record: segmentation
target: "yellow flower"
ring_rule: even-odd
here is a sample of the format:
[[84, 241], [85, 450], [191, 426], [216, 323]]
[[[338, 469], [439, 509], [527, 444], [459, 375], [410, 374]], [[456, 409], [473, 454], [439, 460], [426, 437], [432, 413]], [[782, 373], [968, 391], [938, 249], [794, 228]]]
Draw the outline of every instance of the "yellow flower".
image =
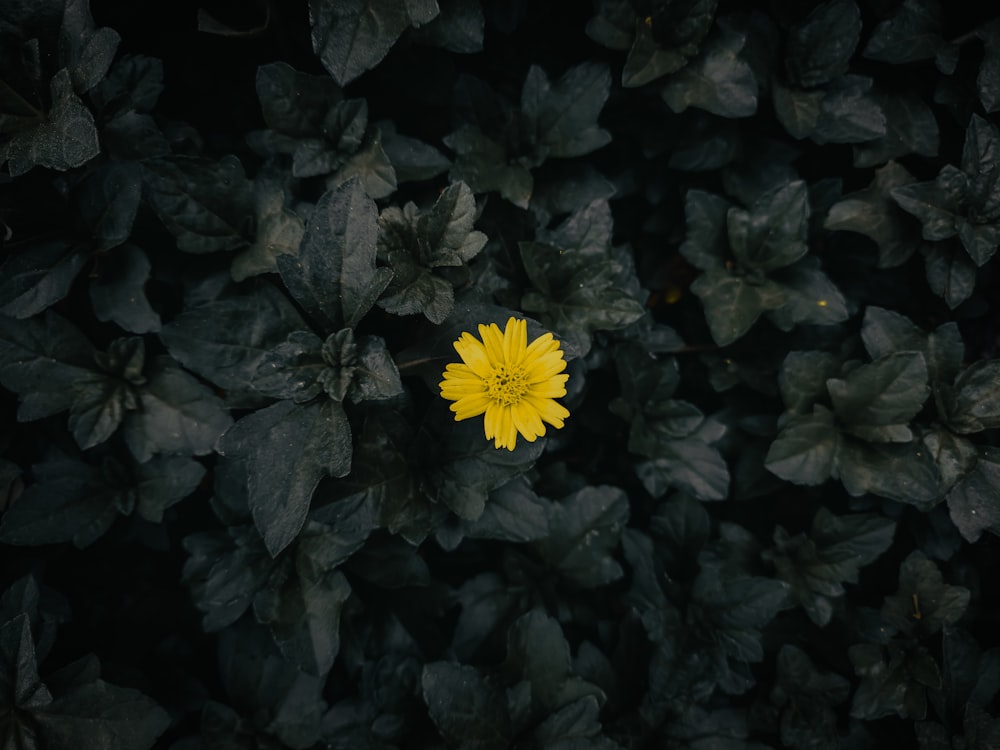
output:
[[518, 432], [530, 443], [546, 433], [545, 423], [561, 429], [570, 412], [553, 399], [567, 395], [565, 385], [569, 375], [563, 373], [566, 367], [563, 352], [550, 332], [527, 344], [527, 322], [510, 317], [503, 332], [494, 324], [477, 326], [481, 339], [466, 331], [453, 344], [463, 363], [450, 363], [443, 374], [444, 379], [439, 385], [442, 397], [455, 402], [450, 406], [457, 422], [484, 414], [485, 438], [494, 440], [496, 448], [514, 449]]

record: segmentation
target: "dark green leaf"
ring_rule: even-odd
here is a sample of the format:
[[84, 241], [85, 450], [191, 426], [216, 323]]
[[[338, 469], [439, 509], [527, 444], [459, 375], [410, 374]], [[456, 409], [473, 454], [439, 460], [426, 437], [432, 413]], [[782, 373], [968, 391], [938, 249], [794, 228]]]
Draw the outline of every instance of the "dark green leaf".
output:
[[794, 415], [803, 415], [810, 414], [817, 402], [827, 398], [826, 381], [840, 373], [840, 362], [836, 355], [821, 351], [792, 351], [784, 359], [779, 376], [779, 384], [783, 401], [788, 413]]
[[280, 344], [292, 332], [304, 329], [306, 325], [286, 296], [273, 285], [262, 283], [251, 286], [247, 293], [227, 292], [206, 300], [192, 299], [184, 311], [163, 328], [159, 335], [172, 355], [186, 367], [234, 395], [253, 393], [249, 383], [263, 359], [272, 348]]
[[636, 464], [636, 471], [647, 491], [655, 497], [660, 497], [671, 487], [679, 488], [704, 501], [721, 500], [728, 496], [730, 475], [726, 462], [717, 448], [705, 442], [697, 434], [680, 440], [660, 441], [654, 459]]
[[601, 736], [601, 724], [599, 720], [600, 703], [596, 696], [588, 695], [558, 710], [542, 722], [534, 733], [534, 740], [549, 750], [619, 750], [620, 746], [607, 737]]
[[553, 86], [540, 66], [532, 66], [528, 72], [521, 93], [521, 112], [535, 141], [535, 148], [547, 156], [562, 158], [586, 155], [611, 141], [610, 133], [598, 126], [597, 119], [610, 93], [611, 75], [607, 65], [595, 63], [584, 63], [569, 69]]
[[758, 283], [750, 283], [745, 277], [732, 275], [725, 271], [710, 271], [697, 278], [690, 288], [702, 302], [712, 338], [720, 346], [729, 345], [745, 335], [764, 312], [781, 307], [787, 299], [783, 289], [777, 284], [766, 279]]
[[411, 25], [419, 26], [433, 19], [438, 13], [437, 3], [432, 0], [419, 4], [402, 0], [391, 0], [387, 3], [377, 3], [372, 0], [349, 0], [345, 2], [330, 0], [310, 0], [309, 6], [313, 48], [328, 71], [340, 85], [344, 85], [379, 63], [404, 31]]
[[972, 433], [991, 428], [1000, 427], [1000, 360], [979, 360], [961, 372], [948, 392], [946, 400], [946, 420], [949, 428], [961, 434]]
[[940, 477], [931, 451], [922, 442], [898, 443], [864, 443], [844, 436], [838, 445], [836, 456], [834, 477], [839, 477], [850, 496], [859, 496], [868, 492], [913, 505], [927, 511], [941, 500]]
[[886, 118], [886, 135], [876, 141], [854, 145], [854, 165], [860, 167], [874, 166], [914, 153], [934, 158], [938, 153], [940, 137], [937, 122], [932, 111], [920, 97], [909, 92], [880, 97], [880, 106]]
[[803, 91], [799, 89], [784, 86], [781, 82], [776, 80], [772, 82], [772, 90], [773, 102], [776, 116], [784, 128], [792, 137], [800, 140], [810, 136], [816, 129], [818, 124], [825, 94], [823, 90], [811, 91]]
[[780, 729], [782, 742], [788, 747], [825, 749], [837, 747], [840, 743], [836, 714], [833, 707], [844, 702], [850, 693], [850, 681], [835, 673], [820, 671], [805, 652], [793, 645], [787, 644], [780, 648], [777, 659], [778, 676], [777, 683], [771, 694], [771, 700], [782, 707]]
[[618, 579], [623, 575], [622, 567], [612, 555], [629, 514], [628, 500], [624, 492], [617, 487], [601, 486], [585, 488], [549, 506], [549, 537], [536, 543], [539, 555], [573, 585], [582, 588], [594, 588]]
[[465, 182], [477, 193], [496, 191], [504, 198], [519, 207], [527, 209], [533, 190], [533, 178], [529, 168], [518, 163], [509, 163], [507, 151], [505, 147], [487, 135], [475, 125], [464, 124], [443, 139], [444, 143], [457, 154], [449, 174], [451, 180]]
[[165, 226], [176, 237], [179, 250], [192, 253], [207, 253], [237, 249], [249, 244], [253, 225], [253, 200], [250, 186], [239, 159], [230, 155], [214, 163], [202, 158], [177, 156], [143, 161], [145, 196]]
[[81, 189], [80, 211], [97, 239], [95, 250], [105, 251], [120, 245], [129, 238], [140, 205], [142, 194], [142, 170], [136, 163], [115, 163], [98, 169], [83, 182]]
[[837, 417], [845, 423], [850, 431], [863, 439], [876, 442], [904, 442], [911, 439], [912, 434], [907, 424], [920, 410], [929, 393], [927, 365], [922, 354], [914, 352], [897, 352], [883, 356], [869, 364], [862, 365], [853, 370], [843, 379], [829, 379], [827, 385]]
[[41, 681], [38, 674], [34, 644], [32, 638], [29, 618], [27, 614], [21, 614], [0, 626], [0, 703], [7, 712], [13, 713], [12, 708], [27, 712], [36, 710], [51, 702], [51, 696], [47, 688]]
[[[399, 182], [417, 181], [426, 180], [448, 171], [452, 163], [438, 149], [417, 139], [398, 133], [395, 124], [389, 120], [381, 120], [375, 124], [381, 136], [383, 151], [389, 159]], [[462, 3], [469, 0], [453, 0]], [[445, 11], [437, 20], [441, 21]]]
[[686, 231], [685, 238], [679, 249], [684, 258], [693, 265], [703, 271], [719, 270], [723, 268], [729, 253], [728, 235], [726, 231], [726, 216], [731, 204], [722, 197], [699, 190], [688, 190], [685, 201]]
[[932, 245], [925, 253], [925, 270], [928, 283], [932, 291], [946, 302], [950, 309], [955, 309], [972, 295], [976, 284], [976, 266], [962, 250], [950, 244], [942, 244]]
[[812, 413], [793, 416], [785, 423], [778, 436], [769, 449], [765, 461], [766, 468], [783, 479], [797, 484], [814, 485], [822, 484], [831, 475], [841, 439], [834, 422], [834, 414], [821, 406], [816, 406]]
[[549, 522], [550, 512], [549, 504], [536, 494], [527, 480], [522, 475], [491, 492], [482, 515], [474, 521], [465, 523], [465, 535], [472, 538], [493, 539], [518, 543], [539, 540], [548, 536], [550, 532]]
[[350, 426], [339, 402], [328, 401], [300, 405], [290, 401], [282, 401], [244, 417], [224, 434], [218, 445], [223, 455], [244, 459], [248, 472], [249, 503], [257, 526], [265, 540], [269, 552], [275, 556], [295, 539], [305, 521], [313, 491], [324, 476], [344, 476], [350, 469], [352, 448]]
[[815, 128], [809, 137], [817, 143], [855, 143], [869, 141], [884, 136], [887, 131], [885, 116], [872, 90], [872, 78], [848, 74], [829, 82], [820, 105], [820, 112]]
[[434, 45], [453, 52], [466, 54], [480, 52], [483, 47], [485, 20], [483, 10], [478, 0], [438, 0], [440, 14], [429, 23], [415, 31], [414, 37], [422, 42]]
[[917, 646], [909, 655], [894, 644], [890, 646], [888, 663], [884, 658], [882, 646], [873, 644], [858, 644], [850, 647], [849, 656], [856, 674], [862, 679], [852, 699], [851, 716], [861, 719], [872, 720], [895, 714], [902, 718], [924, 719], [926, 712], [926, 685], [917, 678], [916, 672], [921, 671], [929, 678], [936, 674], [937, 667], [928, 651]]
[[306, 575], [303, 564], [296, 565], [298, 576], [284, 583], [279, 590], [259, 591], [254, 600], [254, 612], [260, 622], [268, 625], [283, 655], [308, 674], [321, 677], [329, 672], [340, 649], [339, 623], [343, 606], [351, 594], [351, 588], [345, 576], [339, 571], [316, 571]]
[[897, 64], [907, 63], [934, 57], [939, 70], [947, 74], [953, 73], [957, 60], [958, 53], [954, 46], [941, 37], [942, 10], [938, 0], [904, 0], [893, 17], [876, 25], [864, 51], [864, 56], [870, 59]]
[[113, 29], [105, 27], [96, 28], [89, 6], [89, 0], [67, 3], [64, 10], [58, 41], [58, 48], [61, 60], [69, 67], [74, 87], [79, 93], [85, 93], [99, 83], [107, 73], [117, 50], [120, 37]]
[[927, 363], [931, 384], [950, 384], [961, 367], [964, 354], [964, 347], [958, 327], [954, 322], [943, 324], [930, 334], [926, 333], [903, 315], [879, 307], [869, 306], [865, 312], [862, 328], [862, 337], [866, 350], [874, 360], [895, 352], [920, 351]]
[[808, 250], [807, 242], [808, 220], [810, 211], [807, 186], [804, 181], [795, 181], [769, 191], [758, 198], [748, 211], [732, 207], [727, 213], [727, 226], [734, 257], [743, 268], [769, 272], [788, 266], [801, 258]]
[[848, 310], [845, 298], [830, 279], [819, 267], [819, 258], [809, 257], [786, 269], [782, 269], [776, 273], [774, 278], [781, 283], [786, 296], [786, 303], [779, 308], [768, 313], [769, 319], [781, 330], [789, 331], [797, 325], [831, 325], [842, 322], [848, 318]]
[[879, 253], [878, 268], [891, 268], [902, 264], [912, 255], [917, 246], [911, 222], [891, 198], [894, 190], [913, 183], [915, 178], [903, 167], [891, 161], [876, 171], [874, 181], [863, 190], [847, 195], [831, 207], [824, 222], [824, 227], [828, 229], [858, 232], [869, 237], [877, 244]]
[[672, 110], [679, 113], [693, 106], [724, 117], [735, 118], [752, 116], [757, 111], [758, 95], [758, 83], [748, 63], [740, 57], [747, 38], [741, 33], [731, 29], [720, 27], [719, 33], [709, 39], [699, 55], [684, 68], [672, 75], [662, 92], [663, 99]]
[[298, 256], [278, 255], [277, 264], [282, 278], [292, 294], [314, 320], [331, 332], [346, 326], [352, 327], [359, 322], [385, 288], [391, 277], [389, 269], [375, 268], [376, 234], [376, 211], [374, 203], [364, 192], [358, 180], [352, 180], [337, 188], [322, 195], [307, 225]]
[[928, 240], [941, 240], [954, 236], [957, 232], [953, 201], [946, 188], [938, 180], [930, 182], [910, 183], [891, 189], [890, 193], [894, 201], [905, 211], [920, 219], [922, 226], [922, 237]]
[[310, 137], [315, 135], [328, 111], [342, 98], [336, 84], [328, 77], [301, 73], [282, 61], [260, 66], [257, 71], [255, 81], [256, 90], [267, 126], [276, 131], [295, 137]]
[[382, 147], [379, 131], [372, 131], [365, 138], [358, 150], [345, 160], [339, 170], [326, 182], [329, 188], [336, 188], [356, 177], [360, 179], [366, 193], [373, 199], [386, 198], [397, 189], [397, 178], [392, 164]]
[[[270, 398], [293, 400], [297, 403], [306, 403], [324, 391], [324, 381], [336, 377], [325, 373], [330, 367], [321, 354], [325, 343], [310, 331], [294, 331], [285, 340], [267, 352], [258, 364], [252, 380], [252, 387]], [[336, 400], [343, 400], [350, 375]], [[353, 337], [351, 341], [353, 351]]]
[[0, 268], [0, 314], [22, 319], [36, 315], [65, 297], [82, 268], [88, 261], [90, 254], [85, 247], [58, 240], [30, 247], [10, 256]]
[[0, 384], [18, 394], [21, 402], [17, 415], [19, 421], [31, 421], [69, 409], [75, 403], [78, 386], [94, 381], [94, 350], [82, 333], [65, 319], [49, 310], [40, 316], [19, 320], [0, 316]]
[[977, 88], [981, 101], [986, 112], [991, 113], [1000, 109], [1000, 47], [1000, 27], [995, 23], [991, 23], [977, 30], [977, 35], [984, 41], [984, 53], [976, 80]]
[[28, 172], [32, 167], [39, 166], [62, 171], [81, 166], [100, 153], [98, 135], [93, 116], [74, 91], [69, 70], [63, 67], [53, 77], [50, 83], [51, 107], [40, 124], [24, 130], [17, 131], [7, 143], [0, 145], [0, 163], [6, 160], [11, 177], [16, 177]]
[[140, 462], [145, 462], [154, 454], [206, 455], [212, 451], [217, 439], [231, 426], [232, 420], [220, 399], [196, 379], [180, 368], [169, 357], [159, 357], [146, 372], [147, 382], [139, 391], [140, 408], [125, 414], [124, 435], [130, 449]]
[[[638, 87], [681, 69], [687, 62], [690, 56], [697, 52], [697, 44], [689, 44], [680, 49], [664, 49], [659, 47], [654, 37], [651, 25], [637, 18], [633, 22], [634, 34], [621, 78], [622, 85], [626, 87]], [[612, 46], [603, 31], [608, 26], [607, 22], [600, 23], [602, 16], [597, 16], [588, 23], [587, 31], [590, 36], [606, 46]], [[711, 26], [711, 19], [709, 15], [707, 27]], [[633, 15], [630, 7], [628, 15]]]
[[91, 276], [90, 297], [96, 319], [103, 321], [112, 321], [125, 330], [134, 333], [158, 332], [161, 327], [160, 315], [151, 307], [145, 292], [145, 285], [150, 275], [151, 265], [144, 251], [128, 242], [101, 257]]
[[813, 9], [803, 21], [791, 30], [786, 44], [785, 66], [791, 80], [796, 86], [807, 89], [823, 85], [846, 72], [851, 58], [860, 38], [861, 24], [860, 12], [854, 0], [828, 0]]
[[885, 599], [881, 612], [882, 618], [907, 636], [924, 637], [935, 634], [945, 625], [954, 624], [962, 617], [969, 603], [970, 592], [965, 587], [946, 585], [938, 566], [917, 549], [909, 555], [900, 566], [898, 591]]
[[978, 455], [974, 466], [958, 480], [948, 493], [947, 498], [950, 517], [967, 542], [976, 542], [985, 529], [1000, 535], [1000, 464], [1000, 449], [985, 445], [977, 451]]
[[155, 524], [162, 521], [164, 510], [174, 505], [189, 495], [197, 488], [205, 474], [205, 468], [195, 460], [184, 456], [157, 456], [146, 462], [135, 467], [135, 513], [140, 517]]
[[443, 662], [432, 662], [424, 666], [421, 682], [422, 695], [434, 724], [447, 740], [462, 750], [506, 750], [509, 745], [511, 730], [505, 695], [502, 688], [474, 667]]
[[277, 271], [276, 256], [281, 255], [294, 255], [298, 250], [304, 231], [304, 222], [300, 216], [286, 208], [287, 196], [282, 175], [265, 172], [255, 178], [253, 186], [254, 205], [256, 216], [256, 235], [252, 244], [233, 259], [231, 273], [235, 281], [242, 281], [252, 276]]

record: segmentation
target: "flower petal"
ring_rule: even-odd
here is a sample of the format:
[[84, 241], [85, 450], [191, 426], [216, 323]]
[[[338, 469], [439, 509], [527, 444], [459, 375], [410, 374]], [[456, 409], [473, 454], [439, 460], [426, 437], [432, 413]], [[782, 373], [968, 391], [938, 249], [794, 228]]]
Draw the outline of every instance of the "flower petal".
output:
[[485, 393], [480, 395], [468, 396], [458, 399], [449, 407], [455, 414], [455, 420], [460, 421], [484, 414], [487, 410], [492, 401]]
[[538, 437], [545, 434], [545, 427], [537, 413], [530, 405], [522, 401], [512, 406], [511, 411], [514, 424], [517, 430], [527, 441], [532, 442]]
[[460, 338], [453, 343], [454, 348], [465, 363], [475, 374], [482, 378], [489, 377], [492, 372], [492, 368], [486, 347], [470, 333], [464, 331]]
[[490, 371], [483, 376], [487, 377], [492, 374], [494, 367], [504, 364], [503, 334], [495, 323], [487, 325], [480, 324], [478, 328], [490, 366]]
[[569, 411], [564, 407], [552, 399], [527, 396], [524, 400], [527, 404], [533, 407], [541, 419], [551, 425], [557, 428], [562, 428], [564, 424], [563, 420], [569, 416]]
[[526, 321], [510, 317], [505, 328], [503, 341], [505, 362], [508, 368], [516, 367], [521, 361], [527, 346], [527, 326]]

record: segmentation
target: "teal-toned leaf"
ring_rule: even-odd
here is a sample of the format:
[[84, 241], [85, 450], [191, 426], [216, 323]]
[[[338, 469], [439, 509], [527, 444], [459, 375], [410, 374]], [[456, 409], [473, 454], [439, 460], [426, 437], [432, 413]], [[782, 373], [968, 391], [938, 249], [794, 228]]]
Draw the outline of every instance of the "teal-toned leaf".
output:
[[878, 268], [890, 268], [900, 265], [912, 256], [918, 244], [910, 221], [892, 198], [894, 190], [913, 183], [915, 178], [903, 167], [891, 161], [875, 171], [875, 179], [866, 189], [845, 196], [831, 207], [824, 221], [824, 227], [833, 230], [843, 230], [861, 233], [873, 240], [878, 247]]
[[602, 147], [612, 140], [610, 134], [598, 125], [598, 117], [610, 93], [611, 75], [607, 66], [599, 63], [584, 63], [569, 69], [553, 86], [540, 66], [532, 66], [529, 70], [521, 92], [521, 112], [535, 141], [535, 148], [545, 155], [560, 158], [582, 156]]
[[869, 141], [882, 137], [887, 133], [886, 119], [877, 98], [872, 91], [873, 81], [869, 77], [847, 74], [828, 83], [820, 105], [820, 113], [810, 137], [815, 143], [855, 143]]
[[686, 228], [685, 238], [679, 249], [684, 258], [693, 265], [703, 271], [717, 270], [722, 269], [729, 254], [729, 245], [726, 227], [726, 216], [731, 204], [722, 197], [699, 190], [689, 190], [686, 195], [685, 204]]
[[469, 54], [482, 51], [484, 38], [485, 16], [480, 3], [476, 0], [436, 0], [441, 13], [429, 23], [415, 30], [414, 37], [423, 43], [432, 45], [461, 54]]
[[836, 355], [825, 351], [794, 351], [785, 356], [779, 375], [779, 385], [787, 413], [794, 415], [805, 415], [811, 413], [816, 403], [827, 398], [826, 381], [840, 373], [840, 362]]
[[91, 275], [90, 296], [96, 319], [103, 321], [112, 321], [125, 330], [134, 333], [146, 333], [159, 331], [161, 327], [160, 315], [151, 306], [145, 291], [145, 285], [150, 276], [151, 265], [144, 251], [137, 246], [127, 243], [118, 247], [112, 252], [102, 256]]
[[9, 257], [0, 268], [0, 314], [21, 319], [36, 315], [64, 298], [69, 292], [80, 271], [89, 259], [90, 254], [85, 246], [57, 240], [26, 248]]
[[827, 385], [837, 417], [845, 423], [850, 431], [863, 439], [879, 442], [904, 442], [912, 438], [907, 424], [921, 408], [929, 393], [927, 365], [922, 354], [913, 352], [899, 352], [886, 355], [869, 364], [862, 365], [853, 370], [843, 379], [829, 379]]
[[892, 17], [876, 25], [864, 50], [864, 56], [870, 59], [897, 64], [909, 63], [934, 57], [939, 71], [950, 75], [957, 64], [958, 51], [953, 44], [941, 37], [942, 9], [938, 0], [905, 0]]
[[769, 448], [765, 462], [766, 468], [783, 479], [797, 484], [818, 485], [831, 476], [840, 440], [840, 435], [834, 423], [834, 414], [821, 406], [816, 406], [812, 412], [791, 417], [782, 428], [778, 436]]
[[[323, 377], [329, 366], [324, 360], [322, 351], [324, 346], [324, 341], [310, 331], [294, 331], [282, 342], [267, 352], [258, 364], [252, 380], [252, 385], [254, 389], [271, 398], [280, 399], [290, 399], [298, 403], [306, 403], [324, 391]], [[336, 400], [342, 400], [346, 392], [346, 385]]]
[[991, 23], [977, 30], [977, 35], [984, 41], [984, 52], [983, 57], [976, 80], [977, 90], [983, 106], [986, 112], [991, 113], [1000, 109], [1000, 51], [997, 46], [1000, 42], [1000, 27], [995, 23]]
[[376, 211], [374, 203], [365, 193], [358, 180], [353, 180], [322, 195], [307, 225], [298, 256], [280, 255], [277, 259], [278, 269], [290, 292], [315, 321], [331, 332], [357, 324], [389, 283], [392, 274], [389, 270], [375, 267], [376, 238]]
[[383, 149], [378, 131], [374, 131], [367, 136], [358, 149], [345, 160], [336, 173], [327, 178], [327, 187], [333, 189], [342, 185], [354, 178], [360, 179], [366, 193], [373, 199], [387, 198], [397, 189], [397, 177], [393, 166], [388, 156]]
[[124, 435], [129, 448], [140, 462], [145, 462], [155, 454], [206, 455], [212, 451], [217, 439], [231, 426], [232, 420], [220, 399], [194, 377], [180, 368], [169, 357], [160, 357], [146, 371], [147, 382], [139, 391], [140, 408], [127, 413], [124, 424]]
[[828, 0], [814, 8], [805, 19], [791, 30], [786, 43], [785, 67], [791, 81], [800, 88], [808, 89], [824, 85], [847, 71], [852, 56], [860, 38], [861, 24], [860, 12], [854, 0]]
[[[643, 19], [635, 18], [633, 22], [634, 34], [625, 64], [622, 71], [621, 82], [624, 87], [638, 87], [679, 70], [686, 64], [691, 55], [697, 51], [697, 45], [686, 45], [681, 49], [661, 48], [653, 36], [652, 23], [648, 24]], [[587, 32], [594, 39], [595, 33], [603, 37], [601, 26], [606, 28], [606, 24], [595, 23], [602, 16], [595, 16], [588, 25]], [[596, 39], [607, 46], [611, 46], [600, 39]], [[628, 15], [632, 15], [630, 6]], [[712, 20], [709, 16], [709, 27]]]
[[143, 176], [146, 199], [166, 227], [175, 237], [180, 250], [191, 253], [208, 253], [238, 249], [249, 244], [253, 229], [253, 201], [251, 187], [238, 158], [228, 154], [215, 163], [199, 157], [176, 156], [143, 161]]
[[978, 449], [974, 465], [956, 482], [947, 495], [948, 509], [952, 521], [966, 540], [975, 543], [985, 529], [1000, 536], [1000, 449], [990, 446], [985, 446]]
[[256, 235], [250, 246], [234, 257], [231, 269], [233, 280], [242, 281], [252, 276], [277, 271], [276, 256], [284, 254], [293, 255], [297, 252], [304, 233], [304, 221], [298, 214], [285, 208], [288, 199], [283, 177], [273, 172], [266, 171], [256, 176], [253, 185], [254, 208], [256, 217]]
[[955, 309], [972, 295], [976, 284], [976, 267], [966, 252], [950, 243], [940, 243], [931, 246], [925, 253], [925, 272], [928, 283], [932, 291], [944, 300], [950, 309]]
[[329, 401], [300, 405], [290, 401], [282, 401], [253, 413], [236, 422], [219, 440], [219, 451], [224, 455], [244, 460], [248, 473], [249, 501], [255, 523], [263, 536], [269, 552], [275, 556], [295, 539], [305, 521], [313, 491], [324, 476], [344, 476], [350, 469], [352, 449], [350, 426], [339, 402]]
[[775, 113], [779, 121], [788, 133], [794, 138], [800, 140], [808, 137], [816, 130], [822, 109], [822, 104], [825, 94], [824, 90], [806, 91], [786, 86], [776, 79], [772, 84], [772, 96]]
[[807, 186], [803, 181], [796, 181], [770, 191], [759, 197], [749, 210], [731, 208], [727, 215], [727, 227], [734, 257], [741, 266], [747, 269], [756, 269], [766, 273], [788, 266], [801, 258], [808, 250], [807, 242], [808, 222], [810, 211]]
[[96, 680], [61, 695], [35, 713], [40, 735], [46, 745], [51, 747], [70, 746], [86, 750], [99, 750], [106, 747], [115, 747], [124, 750], [145, 750], [153, 746], [158, 738], [171, 724], [170, 715], [154, 701], [139, 691]]
[[27, 712], [36, 710], [50, 703], [52, 699], [48, 689], [41, 681], [37, 669], [35, 649], [32, 637], [30, 620], [28, 614], [21, 614], [0, 626], [0, 704], [13, 714], [12, 708]]
[[856, 144], [853, 148], [855, 166], [864, 167], [884, 164], [890, 160], [916, 153], [928, 157], [937, 156], [940, 143], [939, 127], [932, 111], [922, 98], [910, 92], [904, 92], [900, 94], [881, 96], [879, 102], [886, 119], [886, 135], [869, 143]]
[[787, 299], [783, 306], [768, 313], [769, 319], [780, 329], [788, 331], [797, 325], [832, 325], [845, 321], [848, 317], [848, 310], [845, 298], [831, 280], [819, 267], [819, 258], [809, 257], [787, 269], [783, 269], [776, 273], [774, 278], [781, 283]]
[[921, 442], [899, 443], [863, 443], [845, 436], [838, 445], [836, 456], [834, 477], [839, 478], [850, 495], [857, 496], [870, 493], [912, 505], [926, 512], [943, 499], [940, 489], [941, 479], [931, 450]]
[[729, 345], [745, 335], [764, 312], [778, 308], [786, 302], [786, 295], [780, 286], [766, 279], [759, 283], [751, 283], [744, 277], [732, 275], [724, 271], [711, 271], [700, 276], [690, 287], [703, 304], [706, 318], [713, 340], [720, 346]]
[[676, 487], [703, 501], [722, 500], [728, 496], [730, 477], [729, 468], [718, 448], [705, 442], [696, 434], [680, 440], [660, 441], [657, 447], [656, 454], [651, 460], [639, 462], [636, 466], [636, 473], [649, 493], [655, 497], [660, 497], [671, 487]]
[[327, 113], [342, 98], [338, 87], [329, 77], [302, 73], [282, 61], [259, 66], [255, 79], [255, 87], [266, 125], [273, 130], [295, 137], [309, 137], [315, 135]]
[[489, 499], [481, 516], [476, 521], [465, 523], [465, 535], [472, 538], [493, 539], [518, 543], [538, 540], [547, 537], [550, 531], [549, 522], [550, 512], [549, 503], [538, 496], [524, 477], [518, 477], [490, 493]]
[[129, 238], [141, 202], [142, 192], [142, 170], [136, 163], [114, 163], [98, 169], [82, 182], [80, 198], [80, 211], [97, 240], [95, 250], [105, 251], [120, 245]]
[[926, 333], [906, 317], [895, 312], [870, 305], [865, 312], [861, 333], [866, 350], [874, 360], [895, 352], [916, 351], [923, 353], [932, 385], [950, 384], [960, 370], [964, 355], [964, 346], [958, 326], [953, 322], [943, 324], [930, 333]]
[[76, 0], [65, 5], [57, 46], [62, 62], [68, 66], [75, 90], [81, 94], [87, 92], [101, 81], [107, 73], [117, 50], [120, 38], [117, 32], [107, 27], [97, 27], [91, 14], [89, 0]]
[[[929, 240], [942, 240], [957, 234], [957, 225], [952, 198], [940, 179], [934, 181], [906, 184], [889, 191], [893, 199], [902, 209], [921, 220], [923, 238]], [[952, 167], [953, 173], [958, 171]], [[942, 175], [948, 174], [943, 170]]]
[[100, 153], [98, 134], [93, 116], [74, 91], [70, 71], [63, 67], [53, 77], [50, 83], [50, 95], [51, 107], [37, 125], [15, 132], [7, 143], [0, 145], [0, 163], [6, 161], [11, 177], [17, 177], [37, 166], [63, 171], [81, 166]]
[[511, 729], [506, 697], [501, 686], [474, 667], [444, 662], [432, 662], [424, 666], [421, 681], [421, 692], [431, 718], [438, 730], [450, 743], [464, 750], [504, 750], [510, 745]]
[[663, 99], [672, 110], [679, 113], [690, 107], [696, 107], [724, 117], [737, 118], [752, 116], [757, 111], [758, 95], [758, 83], [748, 63], [740, 57], [747, 38], [735, 30], [720, 27], [719, 33], [709, 39], [698, 56], [685, 67], [672, 75], [662, 92]]
[[[415, 138], [399, 133], [391, 120], [381, 120], [375, 124], [381, 136], [382, 149], [388, 158], [399, 182], [420, 181], [430, 179], [449, 170], [451, 163], [437, 148]], [[457, 0], [456, 2], [465, 3], [469, 0]], [[442, 11], [442, 17], [436, 20], [441, 20], [447, 11]]]
[[535, 544], [540, 556], [573, 585], [580, 588], [591, 588], [612, 582], [624, 575], [621, 566], [611, 554], [618, 545], [621, 531], [629, 516], [629, 506], [624, 492], [617, 487], [601, 486], [585, 488], [549, 506], [549, 536]]
[[330, 0], [310, 0], [309, 6], [313, 48], [327, 70], [340, 85], [345, 85], [376, 65], [383, 59], [408, 26], [419, 26], [432, 20], [439, 13], [436, 1], [416, 3], [405, 0], [391, 0], [387, 3], [377, 3], [372, 0], [349, 0], [343, 3]]
[[949, 428], [961, 434], [967, 434], [1000, 426], [1000, 360], [979, 360], [959, 374], [952, 387], [948, 389], [945, 401], [946, 418]]
[[918, 550], [911, 553], [900, 565], [898, 591], [885, 599], [881, 612], [882, 619], [906, 635], [920, 638], [935, 634], [945, 625], [954, 624], [962, 617], [969, 603], [970, 591], [962, 586], [953, 586], [946, 584], [940, 571], [935, 563]]
[[940, 686], [940, 674], [936, 663], [930, 653], [922, 647], [916, 647], [907, 652], [894, 644], [889, 647], [889, 658], [886, 662], [883, 646], [868, 643], [851, 646], [848, 653], [856, 675], [862, 679], [852, 699], [851, 714], [855, 718], [871, 720], [893, 715], [906, 719], [922, 719], [926, 716], [927, 699], [926, 688]]

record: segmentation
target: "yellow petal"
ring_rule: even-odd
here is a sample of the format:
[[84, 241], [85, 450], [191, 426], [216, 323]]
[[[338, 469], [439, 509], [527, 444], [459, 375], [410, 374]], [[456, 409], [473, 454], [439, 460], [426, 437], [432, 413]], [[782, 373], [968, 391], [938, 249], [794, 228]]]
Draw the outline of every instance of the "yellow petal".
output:
[[525, 365], [525, 372], [528, 382], [539, 382], [550, 378], [565, 370], [567, 365], [560, 352], [555, 352], [547, 353], [542, 356], [537, 358], [529, 365]]
[[568, 410], [554, 400], [546, 398], [537, 398], [532, 396], [528, 396], [523, 400], [535, 409], [541, 419], [551, 425], [557, 428], [562, 428], [564, 424], [563, 420], [569, 416]]
[[537, 398], [559, 398], [566, 395], [566, 389], [565, 385], [568, 375], [558, 375], [542, 382], [529, 384], [526, 395]]
[[468, 396], [458, 399], [449, 407], [455, 414], [455, 420], [460, 421], [484, 414], [492, 401], [488, 396], [482, 394], [480, 395]]
[[500, 420], [495, 444], [497, 448], [505, 447], [509, 450], [514, 450], [517, 434], [510, 407], [505, 406], [500, 408]]
[[545, 427], [535, 410], [529, 405], [522, 401], [512, 406], [511, 410], [514, 424], [518, 432], [528, 441], [532, 442], [539, 436], [545, 434]]
[[506, 365], [510, 368], [517, 366], [521, 360], [527, 345], [527, 328], [526, 321], [510, 317], [505, 328], [503, 341], [504, 345], [504, 357]]
[[466, 365], [477, 375], [484, 378], [489, 376], [493, 371], [487, 351], [483, 344], [470, 333], [464, 332], [459, 339], [454, 342], [453, 346]]
[[495, 367], [504, 363], [504, 351], [503, 342], [504, 336], [496, 324], [492, 323], [488, 325], [479, 324], [478, 328], [483, 344], [491, 366], [490, 372], [483, 376], [488, 377], [492, 372]]
[[501, 412], [502, 410], [500, 404], [492, 400], [486, 410], [484, 420], [484, 429], [486, 439], [493, 439], [499, 432]]

